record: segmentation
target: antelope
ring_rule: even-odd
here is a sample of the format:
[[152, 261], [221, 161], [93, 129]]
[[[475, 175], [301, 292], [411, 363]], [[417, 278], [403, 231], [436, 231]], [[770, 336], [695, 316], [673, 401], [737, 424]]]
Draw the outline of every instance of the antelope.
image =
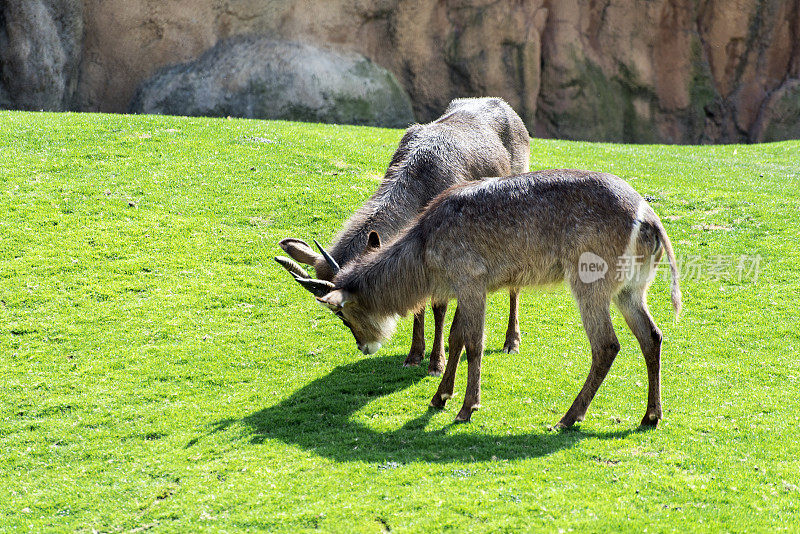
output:
[[[439, 193], [452, 185], [485, 177], [527, 172], [529, 163], [529, 137], [524, 123], [508, 104], [498, 98], [470, 98], [453, 100], [440, 118], [428, 124], [410, 126], [402, 138], [378, 189], [350, 218], [327, 250], [314, 241], [320, 252], [316, 252], [304, 241], [294, 238], [284, 239], [278, 244], [295, 262], [285, 257], [274, 258], [316, 297], [321, 289], [297, 262], [313, 266], [318, 280], [332, 281], [338, 270], [380, 246], [380, 240], [391, 240]], [[429, 367], [430, 375], [440, 375], [444, 367], [444, 320], [448, 303], [433, 301], [434, 340]], [[424, 306], [415, 309], [411, 348], [403, 365], [420, 365], [425, 353], [424, 310]], [[520, 340], [518, 316], [518, 288], [511, 288], [509, 321], [503, 352], [510, 353], [518, 351]], [[366, 353], [367, 346], [358, 343], [359, 350]]]
[[473, 412], [480, 407], [480, 387], [487, 292], [509, 287], [544, 286], [565, 281], [569, 284], [591, 346], [591, 369], [581, 391], [555, 428], [565, 428], [582, 419], [620, 349], [609, 313], [612, 300], [638, 341], [647, 365], [648, 399], [642, 426], [656, 426], [662, 417], [660, 378], [662, 334], [649, 312], [645, 296], [665, 252], [671, 274], [671, 301], [677, 321], [682, 303], [674, 252], [662, 223], [648, 203], [623, 179], [609, 174], [574, 170], [546, 170], [513, 176], [458, 184], [441, 193], [391, 244], [376, 249], [343, 267], [331, 281], [315, 281], [321, 294], [317, 299], [341, 317], [350, 327], [358, 342], [370, 350], [392, 334], [398, 317], [421, 308], [429, 297], [437, 302], [458, 301], [449, 336], [449, 355], [443, 377], [429, 405], [440, 410], [453, 395], [455, 375], [462, 350], [466, 349], [468, 372], [464, 401], [455, 421], [469, 421]]

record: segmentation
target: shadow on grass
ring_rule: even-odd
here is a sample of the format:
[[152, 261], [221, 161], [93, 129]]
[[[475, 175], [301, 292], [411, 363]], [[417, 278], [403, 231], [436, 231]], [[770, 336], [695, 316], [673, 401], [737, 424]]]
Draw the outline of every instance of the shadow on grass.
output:
[[[503, 435], [451, 432], [451, 424], [440, 430], [426, 431], [425, 427], [437, 411], [430, 408], [395, 431], [379, 432], [351, 419], [352, 415], [376, 399], [405, 389], [427, 376], [425, 367], [403, 368], [397, 355], [367, 358], [335, 369], [329, 374], [307, 385], [282, 402], [249, 415], [240, 421], [226, 420], [215, 423], [211, 432], [219, 431], [239, 422], [252, 432], [251, 442], [258, 443], [274, 439], [298, 446], [336, 461], [398, 462], [425, 461], [431, 462], [480, 461], [538, 457], [571, 447], [583, 439], [621, 439], [636, 430], [594, 433], [574, 429], [558, 432], [543, 432], [523, 435]], [[461, 402], [454, 398], [447, 410], [455, 417]]]

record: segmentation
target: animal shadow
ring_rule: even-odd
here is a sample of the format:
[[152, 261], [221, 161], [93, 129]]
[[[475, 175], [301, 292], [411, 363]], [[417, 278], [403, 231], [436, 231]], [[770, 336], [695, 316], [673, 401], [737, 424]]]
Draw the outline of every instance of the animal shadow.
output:
[[[450, 432], [452, 425], [436, 430], [424, 430], [436, 410], [419, 406], [409, 407], [409, 411], [419, 413], [396, 430], [378, 431], [354, 420], [352, 416], [369, 403], [381, 397], [402, 391], [423, 379], [427, 374], [425, 367], [402, 368], [400, 357], [394, 355], [369, 358], [335, 368], [331, 373], [304, 386], [285, 400], [243, 418], [240, 422], [252, 434], [251, 442], [258, 444], [270, 440], [277, 440], [300, 447], [336, 461], [399, 462], [425, 461], [430, 462], [481, 461], [538, 457], [571, 447], [583, 439], [618, 439], [630, 435], [634, 430], [595, 433], [574, 429], [558, 432], [549, 432], [545, 429], [523, 435], [464, 433]], [[236, 421], [215, 422], [213, 431], [223, 429]]]

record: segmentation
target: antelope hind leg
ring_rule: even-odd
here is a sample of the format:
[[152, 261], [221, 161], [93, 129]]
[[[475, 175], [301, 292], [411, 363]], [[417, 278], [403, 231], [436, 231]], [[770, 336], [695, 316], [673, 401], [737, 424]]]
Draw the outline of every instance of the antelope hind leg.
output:
[[648, 376], [648, 399], [646, 412], [641, 422], [642, 427], [656, 427], [662, 418], [661, 392], [660, 387], [661, 353], [662, 335], [648, 311], [643, 292], [627, 291], [616, 296], [615, 302], [631, 330], [639, 342], [646, 363]]
[[592, 361], [589, 373], [583, 387], [567, 412], [555, 426], [556, 429], [571, 427], [575, 422], [583, 420], [590, 404], [608, 372], [620, 348], [617, 338], [614, 332], [609, 310], [609, 303], [593, 304], [582, 302], [578, 302], [584, 327], [590, 342], [592, 353]]

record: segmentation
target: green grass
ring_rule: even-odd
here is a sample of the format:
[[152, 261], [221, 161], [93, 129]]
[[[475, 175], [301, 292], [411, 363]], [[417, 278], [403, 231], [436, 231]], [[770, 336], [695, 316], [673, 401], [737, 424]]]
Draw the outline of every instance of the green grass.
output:
[[[402, 131], [258, 121], [1, 112], [0, 127], [0, 531], [162, 532], [271, 530], [360, 532], [501, 531], [797, 531], [800, 527], [800, 441], [797, 295], [800, 290], [800, 143], [704, 147], [633, 146], [533, 140], [531, 168], [570, 167], [610, 171], [631, 181], [661, 216], [680, 256], [700, 261], [703, 273], [683, 279], [684, 315], [674, 324], [665, 280], [658, 278], [650, 292], [651, 308], [663, 332], [663, 422], [655, 432], [636, 430], [647, 400], [645, 365], [634, 338], [614, 313], [622, 350], [580, 428], [558, 433], [548, 432], [576, 396], [588, 370], [589, 352], [576, 310], [566, 290], [523, 293], [521, 354], [501, 355], [508, 296], [499, 293], [490, 299], [481, 409], [468, 425], [450, 425], [461, 401], [459, 392], [444, 412], [428, 412], [427, 403], [439, 382], [422, 369], [401, 368], [411, 338], [409, 318], [377, 356], [362, 357], [347, 330], [273, 262], [279, 238], [292, 236], [329, 242], [344, 220], [376, 187]], [[718, 257], [761, 256], [758, 275], [712, 277], [708, 266]], [[460, 366], [456, 390], [463, 393], [466, 365]]]

